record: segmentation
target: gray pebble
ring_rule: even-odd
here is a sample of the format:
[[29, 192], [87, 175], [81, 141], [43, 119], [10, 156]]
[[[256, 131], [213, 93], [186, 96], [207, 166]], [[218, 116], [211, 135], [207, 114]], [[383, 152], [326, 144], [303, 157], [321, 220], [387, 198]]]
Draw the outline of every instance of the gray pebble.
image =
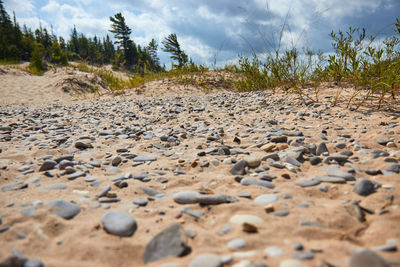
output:
[[110, 211], [103, 215], [101, 221], [103, 225], [105, 231], [110, 234], [115, 235], [122, 237], [128, 237], [133, 235], [137, 228], [137, 224], [135, 219], [130, 215], [126, 213], [118, 211]]

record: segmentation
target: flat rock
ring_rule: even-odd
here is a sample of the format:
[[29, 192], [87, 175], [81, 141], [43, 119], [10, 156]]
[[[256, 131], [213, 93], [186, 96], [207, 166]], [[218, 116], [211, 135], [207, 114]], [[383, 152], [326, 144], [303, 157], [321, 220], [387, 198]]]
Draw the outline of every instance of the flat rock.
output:
[[233, 250], [242, 249], [246, 248], [246, 242], [241, 238], [238, 238], [234, 239], [229, 242], [228, 241], [227, 247]]
[[189, 263], [189, 267], [222, 267], [223, 265], [220, 256], [215, 254], [202, 254], [197, 256]]
[[138, 156], [137, 156], [132, 160], [136, 162], [153, 161], [156, 161], [157, 159], [157, 157], [152, 155], [140, 155]]
[[320, 182], [337, 183], [346, 183], [346, 179], [340, 177], [328, 176], [316, 176], [312, 179], [315, 180], [320, 181]]
[[321, 181], [313, 179], [312, 179], [310, 180], [309, 180], [301, 182], [295, 183], [297, 186], [304, 187], [310, 187], [318, 185], [322, 182]]
[[275, 187], [273, 183], [263, 180], [259, 180], [252, 178], [242, 178], [240, 182], [241, 184], [246, 186], [253, 185], [265, 187], [270, 189], [274, 189]]
[[101, 221], [103, 225], [105, 231], [110, 234], [122, 237], [128, 237], [133, 235], [137, 228], [137, 224], [135, 219], [130, 215], [126, 213], [118, 211], [110, 211], [105, 214], [102, 217]]
[[59, 199], [55, 199], [48, 204], [47, 207], [52, 213], [57, 215], [63, 218], [68, 220], [73, 218], [78, 214], [80, 213], [81, 209], [79, 206], [73, 203], [63, 200]]
[[6, 185], [2, 187], [2, 192], [13, 191], [23, 189], [28, 187], [28, 184], [23, 182], [18, 182], [14, 183], [11, 183]]
[[263, 194], [254, 199], [254, 201], [256, 204], [263, 205], [267, 205], [276, 202], [278, 199], [277, 195], [273, 194]]
[[190, 250], [186, 243], [186, 237], [183, 228], [178, 224], [174, 224], [169, 227], [163, 230], [159, 233], [148, 243], [142, 256], [143, 260], [145, 264], [159, 260], [171, 256], [178, 257], [186, 255]]
[[196, 202], [200, 204], [209, 205], [213, 205], [225, 203], [230, 203], [229, 198], [227, 195], [221, 194], [199, 194], [196, 198]]
[[327, 171], [328, 176], [340, 177], [345, 179], [348, 181], [354, 181], [355, 179], [355, 173], [346, 171], [343, 170], [338, 167], [334, 166], [329, 166], [327, 170]]
[[271, 247], [267, 247], [264, 251], [264, 254], [270, 257], [278, 257], [283, 255], [283, 252], [281, 248], [274, 246], [269, 246]]

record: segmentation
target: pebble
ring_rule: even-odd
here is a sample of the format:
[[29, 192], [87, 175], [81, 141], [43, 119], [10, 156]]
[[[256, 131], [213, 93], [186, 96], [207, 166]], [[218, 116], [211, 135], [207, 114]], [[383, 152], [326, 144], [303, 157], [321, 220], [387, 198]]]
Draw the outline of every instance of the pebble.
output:
[[81, 212], [81, 208], [77, 205], [73, 203], [64, 200], [58, 199], [54, 199], [56, 200], [52, 200], [47, 206], [47, 210], [48, 208], [52, 213], [57, 215], [63, 218], [68, 220], [72, 219]]
[[52, 170], [56, 167], [57, 163], [56, 161], [52, 160], [45, 160], [42, 164], [40, 168], [39, 167], [39, 172], [43, 172], [45, 171]]
[[11, 183], [6, 185], [2, 187], [2, 192], [13, 191], [23, 189], [28, 187], [28, 184], [27, 184], [23, 182], [17, 182], [15, 183]]
[[285, 260], [280, 263], [279, 267], [308, 267], [310, 266], [302, 262], [297, 260], [293, 260], [289, 259], [290, 260]]
[[178, 224], [173, 224], [159, 233], [148, 243], [142, 256], [143, 260], [145, 264], [152, 262], [172, 256], [177, 257], [181, 257], [185, 255], [190, 250], [186, 243], [185, 234], [183, 228]]
[[283, 251], [279, 247], [273, 246], [269, 246], [271, 247], [267, 247], [264, 251], [264, 254], [270, 257], [279, 257], [283, 255]]
[[200, 194], [199, 192], [195, 191], [181, 191], [183, 192], [178, 192], [173, 195], [173, 198], [176, 203], [181, 204], [192, 204], [197, 203], [197, 199]]
[[263, 194], [254, 199], [254, 201], [256, 204], [263, 205], [267, 205], [273, 203], [274, 203], [279, 200], [278, 199], [277, 195], [273, 194]]
[[363, 178], [359, 178], [354, 185], [353, 191], [359, 195], [363, 196], [367, 196], [375, 191], [375, 189], [374, 182], [373, 184], [370, 180]]
[[189, 263], [189, 267], [221, 267], [224, 265], [223, 264], [219, 255], [214, 254], [202, 254], [197, 256]]
[[370, 250], [365, 249], [361, 249], [351, 254], [347, 267], [364, 267], [368, 266], [373, 267], [389, 267], [389, 264], [386, 263], [384, 259], [382, 259], [379, 255], [374, 252]]
[[253, 185], [265, 187], [270, 189], [274, 189], [275, 188], [274, 184], [273, 184], [270, 182], [262, 180], [258, 180], [253, 178], [242, 178], [240, 182], [241, 184], [246, 186]]
[[298, 259], [307, 260], [313, 259], [315, 256], [315, 254], [311, 252], [297, 252], [299, 253], [295, 253], [293, 256], [294, 259]]
[[246, 162], [248, 167], [252, 168], [256, 168], [260, 165], [261, 161], [260, 158], [259, 158], [255, 156], [247, 156], [242, 159]]
[[244, 175], [246, 173], [245, 170], [245, 169], [248, 165], [248, 164], [245, 160], [241, 160], [234, 164], [234, 166], [230, 169], [230, 173], [233, 175]]
[[122, 237], [129, 237], [133, 235], [137, 229], [137, 224], [135, 219], [130, 215], [126, 213], [113, 210], [115, 211], [110, 211], [106, 213], [102, 216], [101, 221], [105, 231], [110, 234]]
[[241, 238], [237, 238], [235, 239], [234, 239], [229, 242], [228, 241], [227, 247], [230, 249], [235, 250], [242, 249], [246, 248], [246, 242]]
[[261, 224], [264, 222], [260, 217], [253, 215], [248, 215], [242, 214], [244, 215], [235, 214], [237, 215], [233, 215], [230, 219], [229, 222], [233, 224], [237, 224], [242, 225], [243, 223], [256, 224]]

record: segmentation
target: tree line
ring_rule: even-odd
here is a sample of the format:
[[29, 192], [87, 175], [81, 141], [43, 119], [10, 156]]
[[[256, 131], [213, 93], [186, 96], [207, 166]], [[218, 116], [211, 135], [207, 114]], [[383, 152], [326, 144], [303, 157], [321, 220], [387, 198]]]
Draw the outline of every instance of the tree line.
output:
[[[61, 36], [57, 37], [52, 28], [50, 31], [45, 27], [40, 26], [34, 32], [24, 24], [22, 28], [18, 23], [14, 12], [12, 21], [4, 7], [3, 2], [4, 1], [0, 0], [0, 60], [10, 62], [31, 61], [30, 67], [40, 72], [44, 69], [44, 62], [49, 62], [54, 64], [67, 65], [69, 61], [84, 61], [93, 65], [98, 65], [111, 64], [116, 68], [123, 68], [137, 73], [158, 72], [165, 70], [165, 66], [161, 66], [158, 54], [158, 42], [153, 38], [145, 47], [135, 43], [131, 38], [132, 30], [127, 24], [122, 14], [118, 13], [110, 17], [111, 27], [109, 31], [113, 34], [115, 41], [112, 41], [108, 34], [104, 37], [87, 37], [82, 33], [78, 33], [75, 24], [67, 41]], [[173, 68], [181, 68], [186, 65], [194, 63], [188, 57], [186, 53], [182, 50], [175, 34], [171, 34], [162, 41], [163, 46], [162, 50], [171, 54], [171, 59], [177, 62], [172, 64]]]

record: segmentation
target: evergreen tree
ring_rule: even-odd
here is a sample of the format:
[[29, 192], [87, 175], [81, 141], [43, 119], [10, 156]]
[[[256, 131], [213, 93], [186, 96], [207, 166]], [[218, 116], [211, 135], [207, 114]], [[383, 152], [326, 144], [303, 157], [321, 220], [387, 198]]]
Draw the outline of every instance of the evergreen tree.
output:
[[37, 42], [35, 42], [34, 45], [34, 49], [32, 53], [29, 68], [31, 71], [32, 72], [36, 74], [42, 74], [44, 70], [44, 67], [42, 59], [42, 55], [41, 55], [44, 48], [42, 44]]
[[160, 61], [160, 60], [157, 54], [158, 46], [157, 41], [156, 43], [155, 39], [152, 39], [149, 43], [147, 47], [146, 48], [147, 53], [148, 51], [151, 60], [154, 65], [159, 65]]
[[67, 58], [65, 54], [62, 50], [60, 45], [59, 44], [56, 39], [54, 41], [53, 39], [51, 50], [51, 60], [54, 64], [55, 63], [63, 65], [67, 65], [68, 63]]
[[177, 37], [175, 33], [174, 33], [172, 34], [171, 34], [162, 41], [163, 46], [164, 44], [163, 51], [166, 52], [171, 53], [173, 54], [169, 57], [172, 59], [178, 61], [177, 65], [173, 64], [174, 67], [181, 68], [188, 63], [188, 57], [186, 53], [182, 50], [181, 50], [179, 42], [178, 43]]
[[129, 38], [132, 31], [127, 25], [124, 18], [121, 13], [118, 13], [113, 16], [115, 17], [110, 17], [110, 21], [112, 22], [111, 26], [112, 28], [110, 32], [114, 33], [114, 37], [118, 40], [114, 43], [118, 44], [118, 48], [122, 51], [127, 65], [131, 66], [137, 63], [137, 54], [138, 56], [137, 48], [133, 41]]

